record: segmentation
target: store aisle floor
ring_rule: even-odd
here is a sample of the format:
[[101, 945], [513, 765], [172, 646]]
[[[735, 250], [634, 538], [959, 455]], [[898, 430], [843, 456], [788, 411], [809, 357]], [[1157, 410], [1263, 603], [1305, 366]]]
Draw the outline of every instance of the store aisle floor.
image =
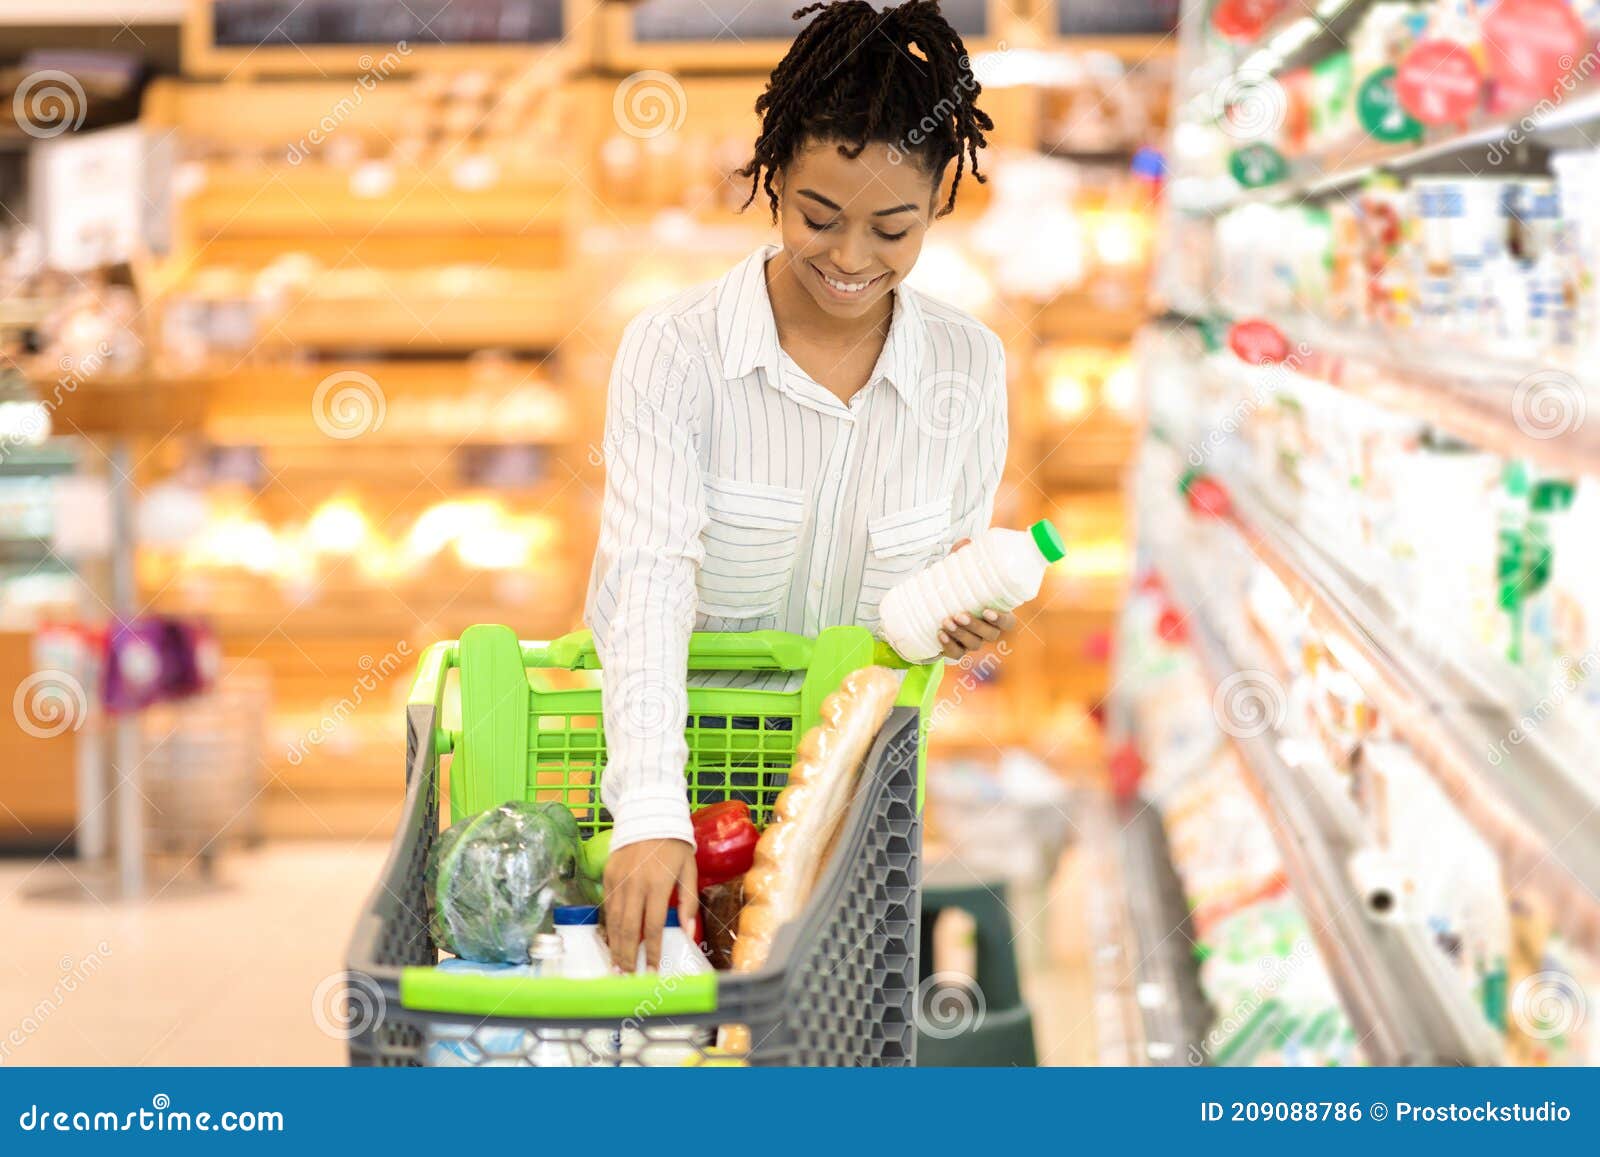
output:
[[227, 857], [218, 869], [219, 887], [203, 891], [175, 884], [150, 901], [126, 904], [38, 899], [33, 894], [71, 881], [66, 866], [0, 862], [0, 926], [6, 929], [7, 950], [0, 971], [0, 1054], [4, 1064], [267, 1065], [343, 1063], [344, 1042], [319, 1030], [311, 1002], [320, 982], [341, 970], [343, 953], [359, 907], [381, 868], [385, 844], [283, 844]]
[[[1094, 981], [1090, 954], [1086, 852], [1077, 844], [1063, 853], [1049, 888], [1046, 913], [1037, 923], [1042, 927], [1042, 959], [1036, 961], [1035, 953], [1023, 951], [1023, 992], [1034, 1014], [1036, 1047], [1040, 1066], [1088, 1066], [1100, 1063], [1094, 1018]], [[1031, 934], [1023, 932], [1019, 942]]]
[[[344, 1042], [317, 1027], [332, 1001], [312, 1007], [319, 985], [342, 969], [343, 953], [358, 910], [379, 871], [387, 848], [379, 843], [287, 843], [224, 859], [216, 888], [177, 883], [143, 904], [124, 904], [39, 898], [71, 882], [67, 866], [0, 861], [0, 926], [7, 930], [8, 951], [0, 969], [0, 1064], [209, 1065], [341, 1064], [345, 1057]], [[1032, 922], [1018, 953], [1026, 963], [1024, 985], [1035, 1015], [1039, 1061], [1051, 1065], [1095, 1064], [1090, 973], [1086, 963], [1082, 874], [1069, 851], [1050, 891], [1050, 909]], [[14, 1029], [22, 1043], [7, 1040]]]

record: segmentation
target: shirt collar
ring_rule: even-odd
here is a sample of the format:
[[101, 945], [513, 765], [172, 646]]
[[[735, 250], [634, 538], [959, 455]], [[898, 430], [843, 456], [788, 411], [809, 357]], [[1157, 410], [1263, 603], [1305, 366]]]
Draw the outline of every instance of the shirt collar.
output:
[[[780, 246], [766, 243], [730, 271], [719, 282], [716, 306], [716, 325], [724, 378], [744, 377], [758, 366], [766, 369], [768, 382], [775, 385], [780, 377], [780, 345], [764, 274], [765, 262], [780, 250]], [[868, 384], [884, 376], [909, 404], [914, 403], [926, 339], [925, 321], [914, 291], [903, 284], [895, 288], [889, 333]]]

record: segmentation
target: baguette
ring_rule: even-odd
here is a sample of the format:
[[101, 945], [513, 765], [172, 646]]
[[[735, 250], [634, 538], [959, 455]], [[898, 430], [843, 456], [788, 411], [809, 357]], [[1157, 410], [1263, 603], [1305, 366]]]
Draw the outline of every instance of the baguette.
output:
[[757, 844], [753, 866], [745, 878], [745, 902], [733, 951], [733, 968], [738, 971], [755, 971], [765, 964], [776, 930], [800, 914], [813, 891], [858, 783], [865, 758], [889, 714], [899, 690], [898, 676], [887, 668], [867, 667], [851, 673], [822, 704], [820, 722], [801, 739], [787, 784], [774, 803], [773, 818]]

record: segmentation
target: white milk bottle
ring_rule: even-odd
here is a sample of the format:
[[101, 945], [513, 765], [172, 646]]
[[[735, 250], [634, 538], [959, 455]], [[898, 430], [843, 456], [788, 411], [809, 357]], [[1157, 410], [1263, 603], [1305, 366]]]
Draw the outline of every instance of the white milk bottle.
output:
[[1065, 556], [1065, 544], [1056, 526], [1044, 519], [1024, 531], [994, 527], [984, 532], [971, 543], [896, 586], [883, 597], [880, 607], [882, 637], [906, 660], [922, 663], [936, 658], [942, 651], [938, 636], [945, 621], [964, 612], [978, 617], [985, 610], [1009, 611], [1038, 595], [1047, 567]]
[[[662, 938], [658, 990], [641, 1001], [640, 1013], [617, 1028], [583, 1030], [583, 1046], [596, 1064], [630, 1066], [643, 1063], [653, 1066], [681, 1065], [699, 1054], [700, 1047], [710, 1044], [709, 1031], [693, 1025], [671, 1026], [652, 1024], [648, 1019], [652, 1006], [677, 989], [678, 978], [713, 971], [705, 955], [681, 927], [676, 908], [669, 908]], [[614, 974], [609, 950], [599, 924], [598, 907], [577, 905], [557, 907], [554, 912], [554, 926], [565, 947], [566, 976], [583, 978]], [[644, 944], [639, 945], [636, 973], [647, 973]]]

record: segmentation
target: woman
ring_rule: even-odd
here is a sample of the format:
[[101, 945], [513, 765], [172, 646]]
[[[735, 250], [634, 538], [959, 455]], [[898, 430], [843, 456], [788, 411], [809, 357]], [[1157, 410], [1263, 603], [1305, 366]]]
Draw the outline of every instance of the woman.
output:
[[[782, 630], [813, 635], [832, 624], [875, 626], [882, 593], [988, 527], [1006, 452], [1005, 367], [1000, 339], [970, 315], [904, 287], [933, 219], [951, 211], [968, 156], [979, 181], [977, 152], [993, 122], [974, 104], [979, 92], [962, 41], [932, 3], [919, 0], [884, 10], [855, 0], [803, 7], [794, 18], [817, 13], [773, 72], [756, 106], [763, 128], [743, 177], [766, 191], [783, 246], [765, 246], [721, 278], [642, 313], [625, 330], [608, 391], [605, 507], [586, 611], [602, 661], [608, 759], [602, 796], [616, 823], [605, 878], [608, 936], [615, 964], [631, 972], [642, 934], [653, 967], [671, 892], [678, 888], [684, 926], [692, 924], [696, 892], [692, 837], [684, 783], [687, 649], [690, 631]], [[955, 660], [1015, 627], [1011, 616], [991, 613], [944, 624], [945, 655]], [[715, 678], [724, 686], [793, 686], [784, 672]]]

